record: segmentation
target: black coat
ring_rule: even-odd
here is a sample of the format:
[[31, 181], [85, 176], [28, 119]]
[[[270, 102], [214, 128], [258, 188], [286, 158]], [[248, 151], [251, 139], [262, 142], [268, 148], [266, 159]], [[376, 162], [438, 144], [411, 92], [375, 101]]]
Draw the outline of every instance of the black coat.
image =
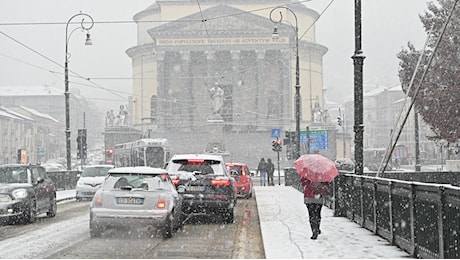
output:
[[258, 168], [257, 169], [259, 172], [262, 171], [268, 172], [268, 167], [266, 166], [268, 166], [266, 162], [264, 161], [260, 161], [258, 165]]
[[273, 175], [274, 173], [275, 167], [273, 163], [271, 162], [267, 162], [267, 171], [269, 175]]

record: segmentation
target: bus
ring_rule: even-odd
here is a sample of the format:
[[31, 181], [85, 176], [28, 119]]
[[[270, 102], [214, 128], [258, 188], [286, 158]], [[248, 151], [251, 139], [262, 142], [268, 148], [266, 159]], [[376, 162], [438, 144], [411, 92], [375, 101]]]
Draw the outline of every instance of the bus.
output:
[[141, 166], [146, 166], [158, 168], [163, 168], [165, 164], [169, 161], [170, 157], [170, 152], [168, 144], [167, 139], [157, 138], [155, 139], [141, 139], [131, 142], [116, 144], [113, 150], [113, 164], [118, 167]]
[[[386, 148], [366, 148], [363, 152], [364, 166], [370, 170], [377, 171], [384, 158], [386, 152]], [[410, 163], [410, 154], [407, 146], [403, 145], [396, 145], [393, 151], [391, 158], [389, 162], [390, 169], [394, 167], [398, 168], [402, 165], [406, 165]]]

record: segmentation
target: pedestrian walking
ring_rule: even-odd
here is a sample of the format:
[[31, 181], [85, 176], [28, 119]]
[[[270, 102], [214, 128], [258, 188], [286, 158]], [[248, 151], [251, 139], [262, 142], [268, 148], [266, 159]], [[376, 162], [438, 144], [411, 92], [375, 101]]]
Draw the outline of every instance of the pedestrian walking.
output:
[[264, 158], [262, 157], [258, 165], [258, 167], [257, 169], [259, 173], [260, 177], [260, 182], [261, 186], [266, 186], [267, 176], [267, 164]]
[[267, 165], [268, 181], [268, 185], [274, 186], [274, 181], [273, 179], [275, 167], [271, 160], [271, 158], [268, 158], [267, 161]]
[[324, 201], [324, 197], [330, 195], [329, 183], [325, 182], [312, 182], [304, 177], [301, 177], [301, 184], [304, 188], [304, 202], [308, 210], [310, 227], [311, 227], [312, 233], [311, 239], [315, 240], [321, 232], [320, 228], [321, 216], [321, 211]]

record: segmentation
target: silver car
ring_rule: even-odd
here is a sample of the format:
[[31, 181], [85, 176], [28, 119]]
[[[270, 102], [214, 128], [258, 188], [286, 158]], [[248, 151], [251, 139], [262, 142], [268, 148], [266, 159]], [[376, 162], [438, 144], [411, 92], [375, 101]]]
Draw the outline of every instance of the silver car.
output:
[[153, 228], [154, 232], [159, 231], [163, 238], [170, 238], [174, 231], [182, 227], [181, 214], [182, 198], [178, 193], [169, 175], [166, 170], [158, 168], [144, 167], [121, 167], [109, 170], [107, 177], [99, 190], [97, 190], [90, 205], [90, 233], [91, 237], [96, 237], [100, 236], [102, 232], [109, 228], [121, 228], [132, 227], [142, 229], [146, 229]]
[[76, 200], [79, 201], [83, 199], [92, 199], [97, 189], [99, 189], [101, 185], [106, 177], [109, 170], [116, 167], [113, 165], [89, 165], [91, 166], [86, 166], [79, 177], [79, 179], [77, 182], [75, 190], [76, 190]]

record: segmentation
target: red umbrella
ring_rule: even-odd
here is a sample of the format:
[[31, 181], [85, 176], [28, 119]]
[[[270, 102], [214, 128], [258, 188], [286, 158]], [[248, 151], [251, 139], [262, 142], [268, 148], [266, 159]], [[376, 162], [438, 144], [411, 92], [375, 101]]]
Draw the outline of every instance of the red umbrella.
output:
[[294, 165], [299, 175], [313, 182], [330, 182], [338, 175], [338, 171], [336, 167], [334, 162], [328, 158], [323, 156], [319, 154], [304, 154], [294, 161]]

